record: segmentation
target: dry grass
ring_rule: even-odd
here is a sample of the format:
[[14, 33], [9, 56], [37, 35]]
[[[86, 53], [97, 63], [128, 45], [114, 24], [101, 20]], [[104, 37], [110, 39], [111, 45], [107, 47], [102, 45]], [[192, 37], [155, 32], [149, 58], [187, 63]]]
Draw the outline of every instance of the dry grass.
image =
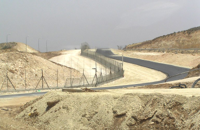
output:
[[200, 48], [199, 46], [200, 44], [200, 30], [198, 29], [191, 29], [184, 31], [170, 34], [158, 37], [152, 40], [141, 42], [142, 43], [133, 44], [126, 46], [126, 49], [136, 49], [159, 48], [176, 48], [183, 49], [196, 48]]
[[50, 58], [58, 56], [62, 54], [62, 52], [58, 51], [54, 51], [56, 52], [45, 52], [41, 53], [43, 52], [37, 53], [31, 53], [31, 54], [42, 57], [42, 58], [47, 59], [52, 59]]

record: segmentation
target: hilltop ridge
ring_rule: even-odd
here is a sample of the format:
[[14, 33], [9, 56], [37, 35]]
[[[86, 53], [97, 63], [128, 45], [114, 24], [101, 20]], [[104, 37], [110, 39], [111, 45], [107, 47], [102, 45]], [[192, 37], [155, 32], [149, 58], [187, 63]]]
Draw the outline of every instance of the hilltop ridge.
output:
[[0, 51], [18, 51], [27, 52], [25, 51], [33, 53], [34, 52], [38, 52], [38, 51], [27, 45], [23, 43], [17, 42], [10, 42], [6, 43], [0, 43]]
[[176, 32], [169, 34], [157, 37], [151, 40], [146, 41], [138, 43], [134, 43], [126, 46], [125, 49], [147, 49], [154, 48], [152, 49], [169, 48], [185, 49], [194, 48], [200, 48], [199, 46], [200, 44], [200, 26], [198, 27], [190, 28], [190, 29], [182, 31]]

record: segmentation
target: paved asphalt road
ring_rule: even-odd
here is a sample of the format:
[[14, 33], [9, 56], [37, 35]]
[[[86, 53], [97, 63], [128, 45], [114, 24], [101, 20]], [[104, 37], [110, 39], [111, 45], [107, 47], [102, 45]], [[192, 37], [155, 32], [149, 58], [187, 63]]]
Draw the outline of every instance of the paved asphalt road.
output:
[[[126, 62], [134, 64], [145, 67], [160, 71], [166, 74], [169, 79], [166, 80], [168, 81], [172, 81], [182, 79], [186, 77], [188, 73], [186, 73], [182, 74], [180, 73], [186, 72], [190, 70], [190, 69], [182, 67], [175, 66], [166, 64], [158, 63], [150, 61], [143, 60], [134, 58], [124, 57], [123, 56], [123, 61]], [[138, 84], [134, 84], [119, 86], [110, 87], [98, 88], [94, 88], [94, 90], [107, 89], [111, 89], [124, 88], [134, 86], [141, 86], [155, 84], [161, 83], [165, 82], [165, 78], [164, 80], [154, 82], [150, 82]], [[97, 53], [101, 54], [107, 57], [118, 60], [122, 60], [122, 57], [117, 55], [114, 55], [112, 51], [109, 49], [97, 49]], [[180, 74], [182, 75], [174, 76], [176, 77], [170, 77], [178, 74]]]
[[[124, 57], [123, 58], [124, 62], [126, 62], [142, 66], [156, 70], [160, 71], [164, 73], [169, 77], [185, 72], [190, 70], [187, 68], [180, 67], [176, 66], [159, 63], [148, 61], [143, 60], [134, 58]], [[133, 84], [120, 86], [108, 87], [93, 88], [93, 90], [111, 89], [126, 88], [126, 87], [141, 86], [155, 84], [161, 83], [165, 82], [165, 78], [164, 80], [153, 82], [144, 83], [138, 84]], [[122, 60], [122, 57], [120, 56], [114, 55], [111, 50], [107, 49], [97, 49], [97, 53], [99, 53], [107, 57], [118, 60]], [[42, 95], [46, 93], [47, 92], [39, 92], [35, 93], [27, 93], [23, 94], [9, 95], [0, 95], [0, 98], [9, 98], [14, 97], [31, 96]], [[167, 81], [172, 81], [180, 79], [182, 79], [187, 76], [187, 73], [184, 73], [184, 74], [173, 77], [168, 79]]]

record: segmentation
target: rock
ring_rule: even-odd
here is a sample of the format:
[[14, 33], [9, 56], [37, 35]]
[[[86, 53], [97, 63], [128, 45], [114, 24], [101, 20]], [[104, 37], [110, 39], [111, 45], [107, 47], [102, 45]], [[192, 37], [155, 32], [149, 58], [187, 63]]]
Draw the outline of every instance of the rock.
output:
[[1, 108], [1, 110], [8, 111], [10, 110], [7, 108]]
[[133, 118], [131, 118], [127, 121], [126, 125], [127, 123], [127, 126], [133, 126], [137, 123], [136, 122]]

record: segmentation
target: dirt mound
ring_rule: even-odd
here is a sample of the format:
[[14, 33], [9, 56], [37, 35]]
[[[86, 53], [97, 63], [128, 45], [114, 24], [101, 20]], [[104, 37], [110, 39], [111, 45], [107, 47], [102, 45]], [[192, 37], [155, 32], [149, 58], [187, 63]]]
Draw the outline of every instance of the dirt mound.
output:
[[8, 43], [1, 43], [0, 46], [0, 50], [4, 51], [2, 52], [7, 51], [16, 51], [31, 52], [38, 52], [38, 51], [23, 43], [17, 42], [10, 42]]
[[19, 119], [27, 121], [30, 124], [35, 126], [39, 128], [52, 129], [181, 129], [185, 130], [190, 129], [199, 129], [200, 115], [199, 109], [200, 107], [200, 97], [188, 97], [177, 95], [145, 94], [134, 94], [129, 92], [123, 93], [100, 92], [90, 93], [75, 93], [53, 92], [49, 92], [39, 99], [37, 99], [28, 104], [24, 110], [16, 116], [16, 119]]
[[156, 38], [152, 40], [147, 41], [139, 43], [129, 45], [124, 49], [137, 49], [160, 48], [177, 48], [182, 49], [195, 48], [199, 48], [200, 40], [200, 27], [196, 27], [196, 28], [189, 29], [184, 31], [171, 33], [171, 34], [161, 36]]
[[198, 76], [200, 76], [200, 64], [197, 65], [197, 66], [191, 69], [186, 78]]
[[42, 57], [42, 58], [46, 59], [50, 59], [57, 56], [62, 55], [62, 51], [55, 51], [53, 52], [43, 52], [37, 53], [39, 52], [31, 53], [31, 54]]
[[[1, 85], [0, 83], [2, 89], [6, 89], [7, 87], [6, 82], [10, 83], [8, 84], [9, 89], [13, 89], [13, 85], [16, 89], [24, 89], [26, 85], [26, 89], [32, 88], [36, 88], [36, 86], [42, 76], [42, 73], [48, 83], [49, 87], [55, 87], [60, 84], [60, 85], [64, 86], [65, 81], [67, 76], [68, 78], [71, 70], [72, 77], [80, 76], [80, 75], [79, 71], [77, 71], [71, 68], [69, 68], [65, 66], [59, 65], [38, 56], [33, 55], [29, 53], [17, 52], [6, 52], [0, 54], [0, 70], [1, 74], [0, 79]], [[9, 78], [7, 82], [6, 78], [6, 74]], [[59, 84], [55, 83], [59, 81]], [[40, 86], [41, 85], [41, 81], [39, 85]], [[47, 83], [46, 86], [44, 87], [47, 87]], [[11, 82], [8, 81], [10, 80]]]

